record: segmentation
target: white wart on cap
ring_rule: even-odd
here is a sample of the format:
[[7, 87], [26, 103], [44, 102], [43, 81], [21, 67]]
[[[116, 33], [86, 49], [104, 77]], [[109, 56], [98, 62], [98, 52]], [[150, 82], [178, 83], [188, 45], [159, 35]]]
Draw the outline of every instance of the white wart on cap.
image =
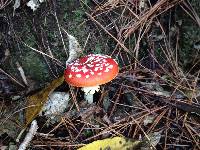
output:
[[100, 85], [104, 84], [110, 81], [116, 77], [119, 71], [118, 63], [113, 59], [110, 57], [106, 55], [95, 54], [91, 54], [86, 56], [85, 56], [78, 59], [72, 62], [67, 65], [64, 73], [65, 79], [66, 82], [71, 85], [77, 87], [88, 87]]

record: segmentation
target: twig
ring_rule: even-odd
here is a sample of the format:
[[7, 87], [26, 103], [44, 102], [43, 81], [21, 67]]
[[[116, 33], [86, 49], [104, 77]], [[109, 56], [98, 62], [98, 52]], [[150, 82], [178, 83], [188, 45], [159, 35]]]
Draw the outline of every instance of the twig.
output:
[[24, 71], [22, 67], [19, 63], [18, 61], [16, 62], [17, 68], [19, 71], [21, 76], [24, 83], [28, 86], [28, 84]]
[[6, 75], [12, 80], [18, 84], [23, 87], [26, 87], [22, 84], [9, 74], [4, 71], [4, 70], [0, 68], [0, 72], [4, 73]]
[[28, 146], [36, 133], [38, 128], [37, 121], [35, 120], [33, 120], [31, 124], [31, 126], [24, 140], [20, 145], [18, 150], [25, 150]]
[[23, 44], [34, 51], [39, 53], [40, 54], [44, 55], [56, 61], [58, 65], [64, 68], [63, 65], [63, 63], [57, 59], [45, 53], [34, 48], [23, 42], [22, 41]]

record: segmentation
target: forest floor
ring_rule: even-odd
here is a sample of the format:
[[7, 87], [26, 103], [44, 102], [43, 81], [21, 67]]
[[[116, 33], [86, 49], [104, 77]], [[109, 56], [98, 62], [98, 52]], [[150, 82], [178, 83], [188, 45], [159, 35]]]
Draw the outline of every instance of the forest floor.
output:
[[[38, 2], [38, 8], [34, 11], [26, 5], [28, 1], [22, 1], [18, 6], [12, 1], [0, 1], [0, 149], [16, 149], [22, 141], [28, 130], [24, 132], [20, 140], [15, 141], [24, 127], [29, 127], [27, 120], [37, 119], [39, 127], [37, 133], [28, 146], [32, 149], [76, 149], [90, 142], [117, 136], [123, 136], [130, 139], [141, 140], [153, 133], [160, 133], [159, 141], [153, 147], [157, 149], [200, 149], [200, 23], [200, 2], [196, 0], [187, 1], [181, 0], [149, 0], [65, 0]], [[65, 112], [58, 115], [58, 119], [52, 123], [47, 117], [36, 115], [28, 119], [25, 114], [29, 107], [26, 100], [31, 96], [40, 92], [59, 77], [63, 75], [66, 61], [69, 55], [68, 38], [66, 31], [77, 39], [82, 49], [81, 56], [93, 53], [109, 55], [119, 63], [120, 70], [118, 75], [113, 81], [101, 86], [101, 92], [96, 93], [94, 97], [94, 104], [89, 105], [84, 100], [83, 94], [79, 88], [72, 88], [65, 82], [60, 83], [58, 87], [53, 87], [53, 91], [70, 92], [71, 101], [67, 104]]]

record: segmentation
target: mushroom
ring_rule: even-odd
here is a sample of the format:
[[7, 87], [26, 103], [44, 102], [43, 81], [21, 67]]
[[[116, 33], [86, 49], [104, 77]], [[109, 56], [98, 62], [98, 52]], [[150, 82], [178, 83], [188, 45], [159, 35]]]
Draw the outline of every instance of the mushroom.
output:
[[85, 56], [78, 59], [68, 64], [67, 64], [66, 68], [64, 72], [65, 80], [68, 84], [77, 87], [82, 87], [81, 91], [84, 91], [84, 97], [89, 104], [93, 103], [93, 95], [96, 91], [98, 92], [100, 88], [99, 84], [100, 85], [104, 84], [110, 81], [116, 77], [119, 71], [118, 63], [113, 59], [110, 57], [106, 55], [95, 54], [92, 54]]

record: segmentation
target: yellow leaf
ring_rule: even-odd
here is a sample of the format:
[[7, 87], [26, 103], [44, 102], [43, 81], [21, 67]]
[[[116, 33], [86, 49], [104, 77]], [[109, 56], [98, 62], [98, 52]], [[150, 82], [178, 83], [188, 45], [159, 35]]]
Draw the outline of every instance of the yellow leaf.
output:
[[78, 149], [79, 150], [118, 150], [137, 149], [141, 142], [142, 141], [134, 141], [134, 140], [122, 137], [112, 137], [114, 138], [109, 138], [102, 140], [98, 140], [84, 146]]
[[26, 103], [27, 108], [25, 112], [26, 123], [26, 127], [29, 123], [31, 123], [34, 118], [38, 115], [42, 108], [45, 102], [47, 101], [48, 97], [55, 89], [56, 88], [63, 83], [64, 79], [64, 76], [62, 76], [58, 78], [51, 82], [48, 86], [37, 93], [28, 97], [27, 98], [27, 105]]

